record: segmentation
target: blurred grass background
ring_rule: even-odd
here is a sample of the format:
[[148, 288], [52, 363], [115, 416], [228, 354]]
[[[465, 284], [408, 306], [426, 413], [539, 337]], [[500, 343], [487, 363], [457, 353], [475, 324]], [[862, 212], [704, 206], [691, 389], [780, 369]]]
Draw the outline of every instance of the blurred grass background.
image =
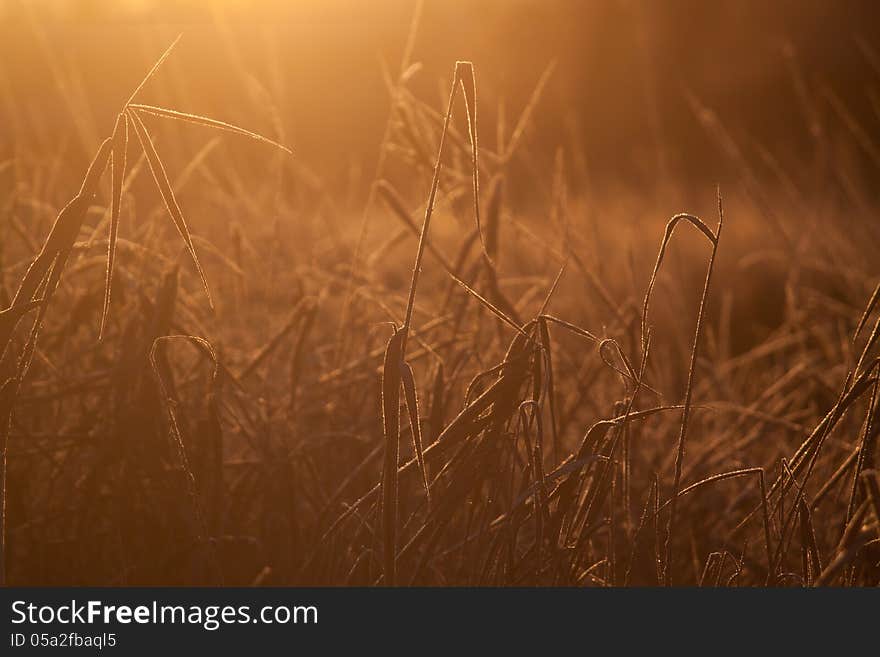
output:
[[[871, 135], [878, 132], [876, 89], [865, 88], [878, 62], [863, 50], [880, 34], [877, 5], [872, 1], [786, 0], [771, 3], [749, 0], [639, 2], [612, 0], [542, 2], [538, 0], [427, 1], [413, 56], [424, 68], [412, 82], [415, 93], [437, 98], [456, 58], [475, 61], [482, 94], [481, 117], [491, 126], [502, 102], [510, 115], [525, 102], [542, 72], [553, 61], [557, 66], [530, 134], [544, 146], [538, 154], [552, 159], [555, 145], [577, 145], [593, 181], [626, 178], [637, 185], [671, 178], [711, 185], [737, 177], [695, 119], [686, 99], [688, 93], [719, 113], [740, 140], [757, 142], [782, 161], [806, 161], [813, 147], [798, 84], [834, 91]], [[245, 116], [269, 130], [268, 109], [229, 78], [249, 76], [270, 95], [298, 158], [325, 178], [341, 179], [373, 158], [390, 103], [382, 81], [382, 63], [395, 72], [415, 3], [408, 0], [186, 1], [154, 0], [4, 0], [0, 5], [0, 51], [4, 104], [4, 150], [17, 143], [58, 143], [50, 134], [72, 120], [57, 78], [75, 72], [91, 113], [81, 121], [104, 128], [129, 87], [162, 47], [182, 31], [186, 37], [169, 69], [186, 77], [187, 107], [236, 120]], [[16, 125], [9, 106], [12, 98], [41, 126]], [[163, 77], [150, 94], [163, 100], [182, 90]]]

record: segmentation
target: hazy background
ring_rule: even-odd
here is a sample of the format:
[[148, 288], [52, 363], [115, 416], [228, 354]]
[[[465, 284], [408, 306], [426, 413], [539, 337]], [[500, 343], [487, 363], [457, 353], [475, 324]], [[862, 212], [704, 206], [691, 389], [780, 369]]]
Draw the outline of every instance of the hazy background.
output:
[[[799, 85], [805, 85], [818, 118], [832, 111], [824, 95], [829, 91], [839, 97], [869, 135], [878, 133], [880, 114], [877, 89], [864, 81], [876, 80], [878, 13], [870, 0], [827, 1], [669, 0], [658, 2], [607, 0], [545, 2], [538, 0], [428, 0], [417, 36], [414, 58], [424, 66], [410, 86], [418, 94], [434, 102], [458, 58], [474, 60], [482, 93], [483, 145], [492, 149], [497, 99], [503, 99], [510, 122], [516, 117], [542, 72], [555, 60], [556, 69], [529, 134], [541, 147], [535, 157], [552, 158], [556, 144], [565, 144], [593, 180], [614, 179], [640, 185], [661, 175], [708, 185], [732, 179], [728, 164], [694, 118], [687, 94], [715, 111], [743, 148], [756, 143], [782, 161], [805, 163], [816, 154]], [[72, 119], [48, 61], [61, 56], [62, 75], [78, 75], [99, 133], [106, 133], [119, 104], [164, 46], [181, 31], [185, 36], [168, 67], [178, 76], [157, 78], [142, 100], [236, 120], [271, 133], [270, 115], [240, 81], [244, 72], [269, 93], [300, 163], [331, 180], [371, 166], [390, 106], [382, 81], [383, 61], [395, 75], [415, 3], [407, 0], [301, 0], [285, 2], [122, 0], [34, 1], [1, 0], [0, 70], [4, 109], [11, 115], [10, 102], [52, 116], [61, 128]], [[7, 118], [0, 129], [3, 149], [20, 140], [40, 140], [36, 126], [17, 126]], [[854, 175], [861, 173], [865, 153], [854, 148]]]

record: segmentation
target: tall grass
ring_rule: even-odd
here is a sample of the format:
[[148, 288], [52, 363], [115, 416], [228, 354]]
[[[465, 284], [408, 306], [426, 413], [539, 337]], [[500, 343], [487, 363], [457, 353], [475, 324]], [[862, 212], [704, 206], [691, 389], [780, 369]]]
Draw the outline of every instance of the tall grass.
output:
[[[691, 212], [634, 224], [616, 202], [578, 199], [566, 164], [576, 146], [532, 144], [528, 135], [554, 67], [546, 68], [510, 131], [501, 119], [494, 150], [485, 139], [488, 93], [478, 92], [474, 64], [456, 62], [444, 106], [437, 110], [410, 87], [416, 75], [411, 35], [398, 76], [389, 78], [391, 113], [365, 201], [347, 206], [336, 188], [319, 182], [278, 142], [225, 121], [137, 101], [174, 46], [168, 48], [115, 115], [76, 192], [47, 231], [9, 212], [12, 239], [2, 242], [3, 280], [18, 284], [0, 312], [3, 570], [7, 583], [165, 583], [427, 585], [772, 585], [876, 585], [880, 579], [880, 498], [876, 447], [880, 429], [880, 290], [873, 237], [832, 226], [820, 234], [795, 222], [805, 198], [789, 206], [762, 178], [718, 115], [689, 98], [704, 127], [743, 172], [743, 190], [725, 190], [728, 229], [718, 193], [716, 229]], [[281, 149], [277, 178], [258, 180], [210, 141], [175, 178], [170, 166], [184, 151], [158, 119], [205, 127]], [[849, 140], [871, 155], [870, 136], [835, 97], [828, 99]], [[711, 246], [707, 253], [675, 229], [688, 224]], [[743, 282], [754, 268], [767, 268], [757, 293]], [[766, 308], [765, 293], [772, 285], [782, 290], [780, 307]], [[133, 184], [143, 170], [157, 195]], [[657, 218], [672, 214], [654, 205], [644, 210]], [[551, 176], [539, 163], [553, 149]], [[265, 221], [270, 198], [279, 219]]]

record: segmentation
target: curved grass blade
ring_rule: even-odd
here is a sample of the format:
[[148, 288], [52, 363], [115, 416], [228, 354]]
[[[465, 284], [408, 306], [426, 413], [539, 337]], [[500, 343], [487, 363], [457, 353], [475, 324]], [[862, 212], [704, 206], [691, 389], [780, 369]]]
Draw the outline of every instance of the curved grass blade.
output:
[[386, 586], [394, 586], [396, 579], [396, 548], [398, 505], [398, 469], [399, 453], [401, 364], [406, 330], [395, 328], [395, 332], [389, 340], [385, 354], [382, 379], [382, 405], [385, 446], [385, 454], [382, 487], [382, 507], [384, 548], [384, 573]]
[[[75, 241], [109, 159], [111, 148], [111, 141], [108, 137], [101, 144], [85, 175], [78, 194], [60, 211], [43, 246], [28, 268], [13, 298], [12, 306], [33, 300], [55, 265], [58, 256], [63, 254], [65, 261]], [[0, 358], [4, 355], [10, 343], [17, 321], [0, 322]], [[48, 299], [44, 293], [44, 301]]]
[[478, 139], [476, 105], [476, 84], [473, 63], [468, 61], [457, 61], [455, 69], [455, 77], [459, 80], [465, 100], [469, 139], [471, 147], [472, 171], [472, 186], [475, 218], [478, 234], [484, 255], [490, 266], [494, 265], [487, 249], [482, 229], [479, 202], [479, 182]]
[[165, 335], [154, 339], [149, 352], [149, 361], [167, 410], [171, 442], [176, 451], [180, 466], [185, 476], [185, 483], [195, 527], [197, 540], [204, 543], [208, 550], [213, 569], [219, 578], [218, 583], [222, 585], [224, 581], [223, 569], [218, 555], [215, 541], [211, 540], [210, 532], [194, 471], [189, 460], [177, 411], [178, 402], [175, 394], [173, 376], [168, 365], [164, 349], [171, 341], [185, 341], [190, 343], [204, 356], [212, 362], [211, 389], [215, 387], [221, 367], [215, 349], [207, 339], [193, 335]]
[[761, 498], [762, 519], [765, 545], [768, 562], [768, 577], [772, 574], [774, 561], [770, 525], [769, 504], [765, 482], [764, 469], [760, 467], [751, 467], [725, 472], [707, 477], [679, 491], [672, 497], [660, 506], [660, 510], [674, 504], [676, 499], [683, 497], [709, 484], [733, 478], [756, 475], [758, 479]]
[[112, 137], [111, 172], [111, 208], [104, 302], [100, 323], [99, 334], [99, 340], [103, 339], [104, 331], [109, 311], [117, 240], [126, 164], [128, 141], [128, 120], [125, 113], [120, 113], [117, 118]]
[[[699, 345], [702, 332], [707, 301], [723, 223], [723, 209], [720, 188], [717, 195], [718, 207], [718, 223], [714, 233], [701, 220], [691, 215], [678, 215], [671, 220], [667, 227], [645, 300], [642, 321], [642, 332], [643, 352], [647, 349], [647, 335], [646, 324], [649, 299], [663, 256], [665, 249], [677, 223], [683, 218], [702, 231], [712, 245], [712, 250], [708, 261], [705, 280], [699, 306], [689, 367], [678, 442], [676, 450], [670, 511], [666, 535], [664, 570], [664, 583], [667, 587], [671, 586], [671, 575], [673, 536], [675, 528], [677, 504], [692, 400]], [[762, 493], [764, 491], [763, 470], [761, 476]]]
[[430, 488], [423, 452], [418, 399], [412, 367], [405, 361], [400, 364], [401, 374], [401, 380], [403, 385], [405, 400], [409, 417], [413, 445], [422, 478], [427, 500], [429, 505], [431, 501]]
[[161, 117], [175, 119], [221, 130], [248, 137], [257, 141], [271, 145], [292, 155], [292, 151], [288, 148], [259, 134], [228, 123], [207, 117], [178, 111], [166, 108], [140, 104], [132, 104], [127, 107], [139, 113], [146, 113]]
[[682, 220], [689, 223], [699, 230], [709, 241], [713, 246], [713, 258], [720, 232], [720, 221], [717, 232], [713, 232], [702, 220], [695, 216], [685, 213], [673, 216], [667, 224], [661, 243], [643, 303], [641, 329], [642, 347], [644, 345], [647, 334], [647, 319], [649, 306], [656, 280], [668, 246], [675, 229]]
[[182, 238], [199, 274], [208, 299], [209, 305], [213, 310], [213, 302], [206, 278], [195, 250], [191, 235], [176, 199], [161, 160], [143, 123], [136, 113], [128, 111], [126, 112], [144, 151], [154, 179], [171, 217]]

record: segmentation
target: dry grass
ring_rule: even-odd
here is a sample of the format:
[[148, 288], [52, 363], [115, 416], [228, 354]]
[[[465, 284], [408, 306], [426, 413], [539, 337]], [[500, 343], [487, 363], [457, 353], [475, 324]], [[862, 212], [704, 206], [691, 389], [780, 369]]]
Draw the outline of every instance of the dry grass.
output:
[[[165, 53], [117, 114], [111, 135], [100, 144], [76, 194], [48, 230], [21, 220], [29, 182], [20, 178], [4, 207], [3, 282], [18, 285], [0, 316], [4, 574], [10, 584], [121, 584], [174, 583], [422, 585], [877, 585], [880, 580], [880, 486], [878, 476], [880, 337], [875, 233], [845, 224], [796, 222], [806, 197], [785, 201], [751, 169], [725, 199], [724, 242], [720, 194], [716, 230], [694, 214], [676, 214], [667, 225], [628, 222], [616, 202], [572, 198], [562, 150], [549, 179], [530, 178], [536, 210], [509, 206], [505, 189], [524, 180], [512, 167], [529, 164], [528, 133], [553, 68], [544, 73], [509, 134], [501, 125], [495, 150], [479, 135], [475, 66], [456, 62], [443, 113], [410, 92], [411, 44], [396, 79], [389, 83], [392, 111], [365, 208], [339, 210], [340, 200], [283, 152], [258, 181], [203, 148], [176, 179], [155, 146], [174, 146], [165, 133], [156, 141], [144, 120], [156, 116], [222, 130], [288, 151], [277, 141], [215, 119], [133, 101], [172, 50]], [[718, 119], [692, 99], [696, 113], [727, 155], [749, 165]], [[198, 185], [193, 225], [184, 220], [181, 190], [196, 169], [205, 173]], [[850, 135], [869, 151], [876, 146], [835, 97], [833, 105]], [[319, 208], [320, 225], [289, 221], [301, 204]], [[708, 257], [685, 235], [672, 234], [687, 223], [711, 244]], [[146, 167], [160, 196], [153, 200], [131, 180]], [[164, 238], [167, 212], [183, 246]], [[213, 208], [236, 209], [209, 224], [202, 217]], [[284, 175], [306, 192], [284, 195]], [[755, 290], [746, 275], [766, 267]], [[352, 231], [335, 220], [359, 215]], [[143, 153], [133, 159], [130, 131]], [[783, 301], [767, 307], [771, 288]], [[663, 236], [650, 270], [656, 236]], [[208, 299], [193, 290], [198, 278]]]

